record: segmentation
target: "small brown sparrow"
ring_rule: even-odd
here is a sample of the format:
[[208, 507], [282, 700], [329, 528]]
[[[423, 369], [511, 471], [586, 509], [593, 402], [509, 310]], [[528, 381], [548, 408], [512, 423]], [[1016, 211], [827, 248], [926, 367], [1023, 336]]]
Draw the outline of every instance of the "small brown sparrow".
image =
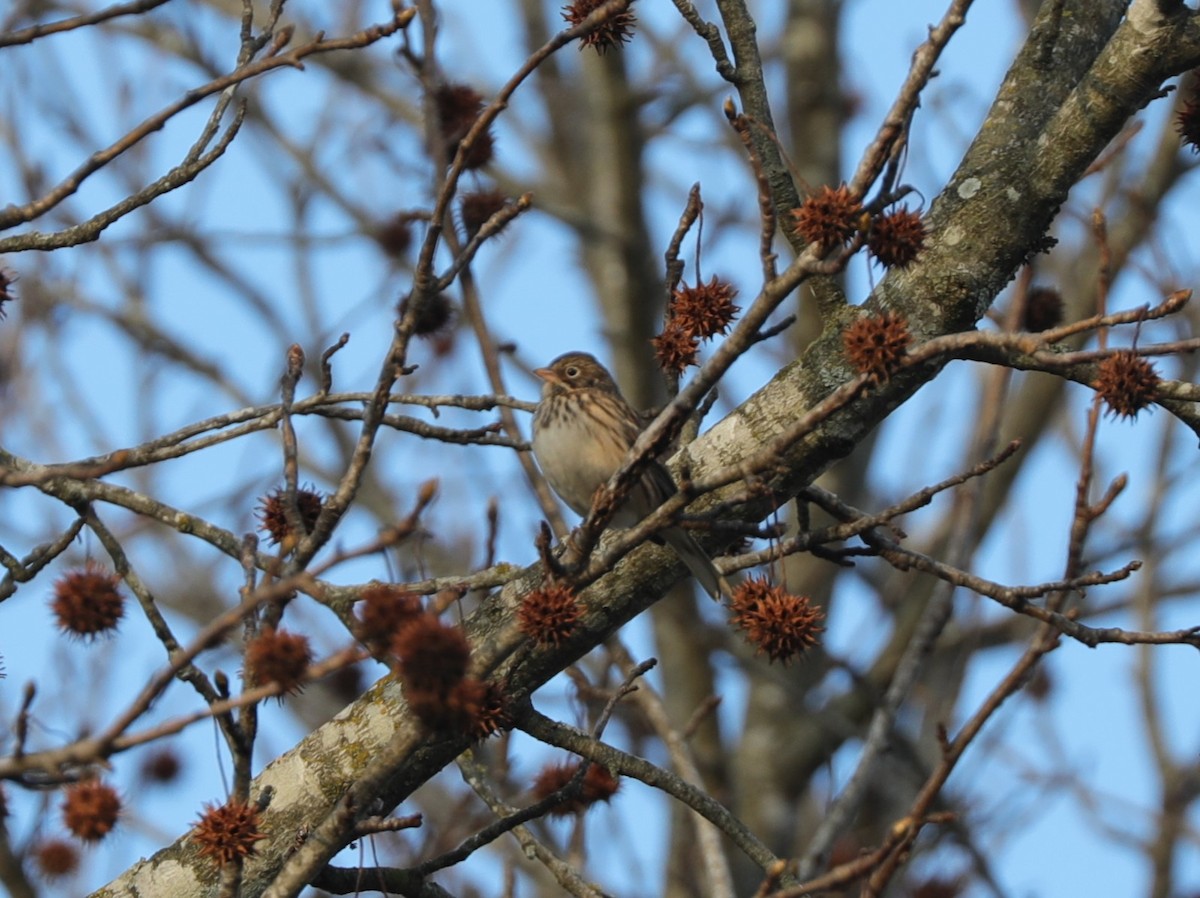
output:
[[[533, 421], [532, 450], [550, 486], [573, 511], [586, 517], [597, 490], [606, 483], [621, 465], [641, 430], [638, 414], [625, 401], [609, 372], [591, 354], [572, 352], [557, 357], [548, 367], [536, 369], [534, 373], [545, 382]], [[635, 525], [676, 492], [676, 487], [666, 468], [656, 460], [651, 460], [614, 514], [611, 523], [622, 528]], [[697, 580], [714, 599], [732, 594], [728, 583], [689, 531], [674, 525], [661, 530], [660, 536], [673, 548]]]

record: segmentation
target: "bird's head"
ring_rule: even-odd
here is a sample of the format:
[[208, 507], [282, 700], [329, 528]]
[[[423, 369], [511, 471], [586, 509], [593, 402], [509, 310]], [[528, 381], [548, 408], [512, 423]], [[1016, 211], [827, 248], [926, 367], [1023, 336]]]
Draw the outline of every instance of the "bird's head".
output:
[[570, 352], [557, 357], [547, 367], [535, 369], [534, 373], [544, 381], [543, 396], [563, 392], [569, 392], [580, 389], [601, 389], [615, 392], [617, 388], [607, 369], [590, 354], [579, 352]]

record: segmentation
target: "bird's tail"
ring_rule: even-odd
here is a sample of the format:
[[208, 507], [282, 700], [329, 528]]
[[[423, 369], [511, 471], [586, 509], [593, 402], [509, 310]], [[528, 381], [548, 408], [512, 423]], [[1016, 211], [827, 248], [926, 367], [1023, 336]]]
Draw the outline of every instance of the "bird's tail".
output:
[[732, 588], [724, 576], [718, 571], [710, 557], [688, 531], [677, 527], [672, 527], [665, 530], [660, 534], [679, 556], [697, 581], [714, 600], [720, 601], [722, 597], [732, 598]]

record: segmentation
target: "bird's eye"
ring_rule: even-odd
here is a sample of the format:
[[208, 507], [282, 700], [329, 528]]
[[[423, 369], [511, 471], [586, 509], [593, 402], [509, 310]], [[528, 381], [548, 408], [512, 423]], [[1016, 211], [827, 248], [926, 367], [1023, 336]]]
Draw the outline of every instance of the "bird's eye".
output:
[[578, 376], [579, 370], [577, 366], [572, 365], [567, 367], [564, 372], [567, 377], [572, 379]]

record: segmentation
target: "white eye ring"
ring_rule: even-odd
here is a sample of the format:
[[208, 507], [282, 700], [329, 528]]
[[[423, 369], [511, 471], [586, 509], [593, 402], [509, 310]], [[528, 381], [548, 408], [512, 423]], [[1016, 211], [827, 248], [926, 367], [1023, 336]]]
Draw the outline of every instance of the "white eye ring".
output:
[[572, 365], [567, 367], [564, 372], [567, 377], [572, 379], [578, 376], [579, 371], [578, 367]]

